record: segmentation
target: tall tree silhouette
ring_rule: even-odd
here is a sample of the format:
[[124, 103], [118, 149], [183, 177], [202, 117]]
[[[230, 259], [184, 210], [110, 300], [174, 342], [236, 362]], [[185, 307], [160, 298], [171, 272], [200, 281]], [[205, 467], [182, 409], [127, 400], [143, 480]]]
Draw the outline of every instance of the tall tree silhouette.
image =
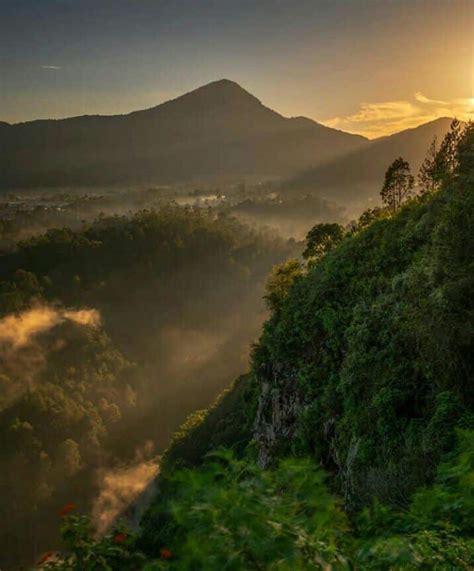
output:
[[439, 147], [435, 138], [432, 143], [425, 159], [420, 168], [418, 179], [418, 184], [421, 193], [431, 192], [439, 190], [442, 184], [446, 183], [456, 169], [458, 164], [458, 147], [463, 135], [464, 130], [459, 120], [454, 119], [450, 125], [450, 129], [444, 137]]
[[390, 165], [385, 174], [384, 184], [380, 194], [385, 205], [394, 210], [398, 209], [405, 200], [413, 193], [414, 183], [414, 178], [411, 173], [409, 163], [400, 156]]

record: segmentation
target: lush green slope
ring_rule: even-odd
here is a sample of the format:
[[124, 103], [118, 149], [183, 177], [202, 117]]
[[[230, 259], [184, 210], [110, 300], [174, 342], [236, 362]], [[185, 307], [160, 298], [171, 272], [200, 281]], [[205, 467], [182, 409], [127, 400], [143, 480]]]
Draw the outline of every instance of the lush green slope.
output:
[[[186, 449], [213, 448], [208, 434], [219, 431], [213, 419], [220, 414], [229, 421], [235, 415], [235, 427], [248, 427], [255, 419], [255, 410], [259, 407], [254, 435], [261, 462], [266, 464], [276, 455], [284, 453], [310, 455], [338, 474], [341, 486], [361, 485], [357, 493], [370, 497], [375, 493], [397, 501], [401, 499], [389, 484], [401, 473], [410, 474], [399, 490], [402, 496], [409, 494], [410, 486], [430, 478], [443, 452], [452, 448], [455, 427], [471, 426], [474, 394], [472, 383], [474, 260], [474, 194], [472, 186], [472, 147], [467, 145], [457, 174], [441, 192], [415, 199], [394, 215], [381, 211], [376, 220], [349, 233], [340, 244], [306, 272], [298, 272], [288, 293], [280, 303], [272, 303], [274, 310], [254, 351], [252, 369], [208, 416], [187, 433], [188, 445], [181, 438], [170, 450], [170, 456], [190, 464], [196, 464], [196, 456], [187, 455]], [[345, 463], [349, 450], [356, 447], [349, 476]], [[370, 489], [371, 481], [375, 487], [380, 479], [384, 489]], [[238, 400], [244, 386], [248, 401]], [[265, 432], [266, 425], [273, 426], [270, 437]], [[293, 405], [285, 415], [286, 399]], [[219, 443], [228, 447], [232, 441]]]
[[[287, 294], [276, 304], [253, 355], [252, 370], [216, 408], [198, 422], [190, 422], [168, 451], [155, 502], [145, 519], [139, 546], [156, 558], [165, 544], [182, 554], [183, 568], [218, 569], [226, 552], [212, 534], [226, 542], [225, 527], [234, 540], [225, 548], [236, 557], [235, 569], [309, 569], [321, 567], [288, 547], [280, 551], [282, 567], [252, 540], [252, 533], [266, 535], [259, 526], [265, 516], [257, 507], [232, 508], [232, 502], [264, 502], [272, 519], [279, 510], [265, 494], [265, 488], [273, 489], [271, 481], [257, 482], [251, 463], [234, 466], [230, 459], [230, 473], [216, 468], [200, 468], [205, 452], [222, 445], [242, 455], [242, 440], [250, 443], [245, 454], [275, 474], [298, 468], [279, 463], [281, 458], [304, 456], [334, 475], [328, 482], [354, 514], [377, 498], [399, 510], [411, 506], [408, 512], [392, 512], [387, 508], [377, 508], [363, 516], [354, 516], [354, 544], [338, 558], [335, 546], [339, 519], [333, 512], [333, 538], [326, 538], [320, 561], [343, 569], [350, 558], [357, 568], [398, 569], [412, 568], [467, 569], [472, 562], [472, 542], [457, 545], [473, 534], [466, 519], [458, 530], [448, 493], [440, 484], [411, 498], [416, 489], [432, 481], [442, 460], [449, 458], [455, 448], [457, 429], [474, 429], [473, 359], [474, 324], [474, 232], [473, 142], [472, 130], [460, 146], [458, 169], [439, 193], [415, 199], [394, 215], [382, 211], [375, 221], [348, 234], [340, 244], [302, 274], [298, 271]], [[472, 455], [466, 452], [457, 460], [465, 469], [467, 487], [455, 492], [461, 512], [472, 500]], [[276, 519], [276, 528], [316, 534], [297, 521], [290, 521], [294, 489], [288, 491], [287, 516]], [[218, 417], [227, 421], [222, 441], [212, 430], [219, 431]], [[444, 529], [445, 536], [429, 537], [430, 526]], [[465, 554], [458, 559], [447, 554], [449, 545]], [[192, 535], [196, 534], [217, 553], [216, 558]], [[199, 467], [175, 474], [177, 465]], [[311, 513], [311, 493], [306, 489], [304, 499]], [[248, 544], [241, 534], [240, 524], [248, 531]], [[325, 494], [315, 482], [314, 494]], [[266, 540], [275, 539], [267, 528]], [[433, 552], [446, 550], [446, 558]], [[252, 441], [248, 430], [253, 423]], [[439, 475], [437, 482], [448, 482]]]
[[[261, 399], [261, 409], [257, 431], [261, 461], [267, 464], [275, 449], [292, 449], [295, 453], [311, 454], [337, 475], [344, 493], [356, 502], [363, 501], [375, 494], [387, 500], [404, 502], [412, 487], [425, 481], [433, 471], [443, 453], [452, 447], [454, 428], [472, 423], [473, 387], [473, 368], [471, 352], [473, 346], [474, 236], [472, 229], [474, 218], [474, 194], [464, 184], [453, 184], [434, 197], [407, 205], [397, 216], [375, 221], [366, 229], [348, 237], [303, 277], [296, 281], [284, 303], [267, 324], [254, 357], [254, 371], [259, 383], [268, 387]], [[266, 430], [276, 413], [280, 421], [271, 433]], [[296, 399], [297, 415], [290, 403]]]
[[273, 312], [253, 352], [251, 372], [242, 378], [209, 410], [193, 414], [175, 437], [163, 459], [156, 494], [137, 537], [110, 534], [92, 543], [85, 520], [73, 517], [64, 527], [72, 552], [63, 567], [100, 561], [100, 569], [281, 570], [352, 569], [403, 570], [407, 569], [466, 570], [474, 567], [474, 399], [473, 387], [474, 294], [474, 132], [471, 125], [457, 148], [456, 168], [448, 173], [440, 191], [415, 198], [397, 211], [386, 209], [363, 217], [358, 226], [343, 236], [335, 225], [312, 229], [305, 254], [306, 266], [290, 260], [272, 272], [266, 297]]

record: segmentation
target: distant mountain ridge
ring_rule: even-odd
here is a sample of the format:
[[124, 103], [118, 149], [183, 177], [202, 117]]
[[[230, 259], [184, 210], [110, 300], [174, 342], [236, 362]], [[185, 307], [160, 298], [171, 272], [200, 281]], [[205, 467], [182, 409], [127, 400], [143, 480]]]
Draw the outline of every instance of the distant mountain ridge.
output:
[[401, 156], [410, 163], [412, 172], [416, 174], [435, 136], [439, 143], [448, 130], [453, 118], [443, 117], [416, 127], [399, 132], [392, 135], [375, 139], [343, 156], [314, 167], [300, 173], [284, 183], [284, 187], [290, 192], [295, 191], [313, 191], [321, 195], [344, 203], [357, 201], [375, 197], [381, 188], [385, 171], [392, 161]]
[[305, 118], [286, 118], [265, 106], [254, 96], [232, 81], [224, 79], [206, 85], [155, 107], [125, 115], [106, 116], [90, 115], [58, 120], [40, 120], [10, 125], [0, 123], [0, 188], [159, 182], [171, 182], [202, 177], [256, 175], [264, 177], [286, 177], [297, 171], [332, 160], [368, 144], [368, 139], [329, 128]]

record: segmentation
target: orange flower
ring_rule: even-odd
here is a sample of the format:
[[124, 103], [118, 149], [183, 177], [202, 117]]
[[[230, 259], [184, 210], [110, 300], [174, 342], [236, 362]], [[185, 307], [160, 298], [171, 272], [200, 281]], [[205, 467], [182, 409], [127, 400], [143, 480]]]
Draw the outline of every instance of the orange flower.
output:
[[53, 556], [54, 552], [52, 551], [47, 551], [42, 555], [38, 561], [38, 565], [41, 565], [47, 561]]
[[172, 553], [169, 549], [165, 548], [161, 548], [163, 549], [160, 549], [160, 556], [164, 559], [168, 559], [172, 557]]
[[114, 543], [122, 543], [126, 541], [128, 537], [129, 536], [125, 533], [121, 532], [115, 535], [113, 539]]
[[59, 515], [62, 517], [63, 517], [69, 514], [76, 509], [76, 505], [74, 503], [70, 502], [69, 502], [59, 511]]

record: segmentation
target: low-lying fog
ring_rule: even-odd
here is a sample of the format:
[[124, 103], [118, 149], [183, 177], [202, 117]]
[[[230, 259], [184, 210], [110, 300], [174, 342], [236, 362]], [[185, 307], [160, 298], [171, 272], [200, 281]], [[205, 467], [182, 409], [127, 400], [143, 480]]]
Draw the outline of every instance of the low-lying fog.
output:
[[[78, 189], [61, 189], [3, 194], [0, 199], [0, 435], [9, 439], [0, 456], [1, 484], [7, 492], [0, 501], [3, 514], [11, 513], [0, 534], [0, 553], [9, 545], [8, 555], [3, 556], [2, 569], [15, 569], [19, 562], [30, 564], [44, 549], [58, 547], [58, 507], [72, 501], [80, 511], [91, 514], [100, 533], [117, 517], [125, 515], [132, 526], [146, 506], [159, 465], [159, 455], [189, 413], [209, 406], [220, 392], [247, 369], [251, 345], [258, 337], [266, 312], [263, 296], [266, 278], [273, 265], [301, 254], [301, 242], [312, 225], [325, 221], [349, 223], [350, 217], [344, 208], [312, 195], [287, 196], [270, 186], [240, 184], [224, 188]], [[27, 241], [53, 228], [65, 227], [75, 230], [50, 233], [40, 240]]]

